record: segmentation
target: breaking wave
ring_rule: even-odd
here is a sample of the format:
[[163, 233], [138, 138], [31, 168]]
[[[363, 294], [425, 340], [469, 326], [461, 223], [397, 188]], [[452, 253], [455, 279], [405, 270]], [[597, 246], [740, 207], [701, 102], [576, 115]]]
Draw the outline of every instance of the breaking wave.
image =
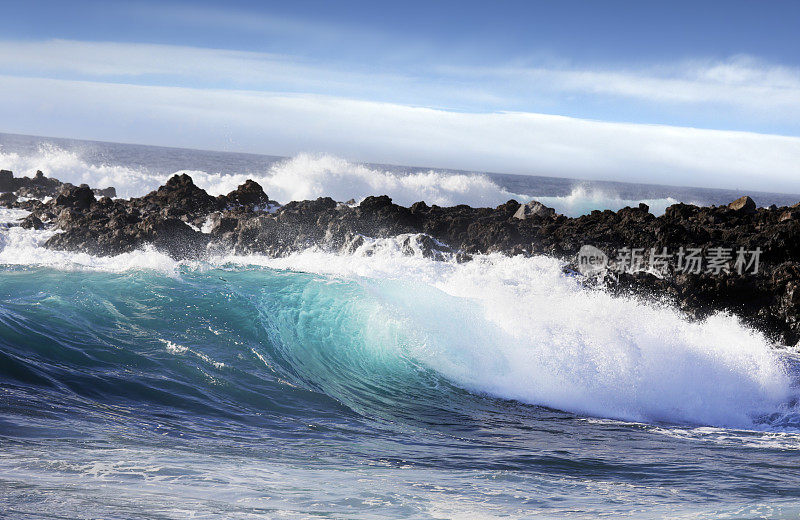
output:
[[354, 200], [358, 202], [366, 196], [388, 194], [397, 204], [408, 205], [421, 200], [431, 204], [445, 206], [468, 204], [472, 206], [493, 207], [512, 199], [522, 202], [536, 199], [568, 216], [578, 216], [596, 209], [617, 209], [645, 202], [656, 215], [663, 213], [666, 207], [679, 201], [672, 198], [636, 200], [626, 199], [598, 188], [579, 184], [566, 196], [539, 195], [534, 187], [529, 194], [514, 193], [502, 187], [486, 175], [433, 170], [408, 172], [355, 163], [330, 155], [302, 154], [276, 162], [259, 171], [244, 173], [219, 173], [197, 170], [161, 171], [143, 167], [133, 167], [97, 161], [86, 161], [79, 150], [67, 150], [52, 144], [39, 144], [36, 153], [22, 154], [10, 151], [0, 151], [0, 168], [13, 170], [17, 175], [33, 176], [38, 169], [52, 177], [75, 184], [85, 183], [95, 187], [115, 186], [118, 196], [126, 198], [143, 195], [161, 185], [174, 173], [189, 173], [197, 184], [213, 195], [228, 193], [250, 178], [260, 183], [269, 197], [282, 203], [328, 196], [340, 201]]
[[410, 173], [396, 172], [351, 162], [334, 156], [303, 154], [274, 163], [262, 172], [225, 174], [193, 170], [181, 170], [173, 172], [155, 172], [149, 169], [107, 164], [92, 164], [85, 161], [77, 151], [68, 151], [53, 145], [45, 144], [39, 146], [37, 154], [26, 155], [10, 152], [0, 153], [0, 167], [14, 171], [18, 175], [32, 176], [38, 170], [66, 182], [102, 187], [114, 185], [120, 197], [140, 196], [158, 187], [175, 173], [189, 173], [197, 184], [213, 195], [228, 193], [249, 178], [258, 181], [272, 199], [284, 202], [328, 196], [340, 201], [352, 199], [360, 200], [369, 195], [388, 194], [398, 203], [407, 205], [420, 200], [439, 205], [469, 204], [475, 206], [494, 206], [518, 196], [503, 189], [483, 175], [450, 173], [433, 170]]
[[[37, 288], [42, 268], [88, 272], [80, 298], [93, 298], [94, 272], [118, 274], [110, 278], [101, 275], [105, 298], [117, 291], [130, 301], [114, 302], [115, 309], [146, 300], [167, 316], [173, 308], [193, 309], [198, 303], [183, 295], [198, 290], [206, 306], [223, 309], [231, 294], [247, 295], [236, 311], [247, 322], [259, 320], [277, 351], [261, 353], [270, 366], [281, 365], [283, 377], [296, 385], [320, 392], [365, 415], [392, 415], [423, 394], [431, 406], [450, 408], [461, 399], [447, 390], [449, 384], [464, 391], [596, 417], [647, 422], [659, 422], [763, 429], [800, 427], [794, 404], [798, 379], [796, 360], [730, 315], [716, 315], [702, 322], [691, 322], [666, 306], [584, 289], [574, 279], [563, 275], [560, 262], [546, 257], [526, 258], [484, 254], [465, 264], [425, 259], [420, 252], [404, 255], [400, 239], [369, 240], [351, 255], [310, 250], [284, 258], [222, 256], [207, 262], [176, 262], [151, 249], [108, 258], [45, 250], [39, 246], [49, 233], [12, 227], [0, 229], [0, 263], [34, 270], [17, 272], [14, 283], [27, 276]], [[217, 360], [217, 351], [204, 352], [201, 338], [177, 337], [167, 329], [152, 331], [172, 354], [185, 352], [174, 345], [195, 345], [194, 355]], [[56, 301], [69, 302], [71, 288], [56, 283], [42, 291], [54, 291]], [[160, 310], [160, 297], [151, 291], [168, 291], [167, 306]], [[81, 323], [103, 322], [101, 316], [82, 315]], [[136, 275], [138, 289], [125, 289], [131, 274]]]
[[668, 206], [681, 202], [673, 197], [659, 198], [627, 199], [618, 195], [596, 187], [579, 184], [573, 188], [569, 195], [555, 197], [549, 196], [533, 197], [537, 200], [548, 206], [555, 208], [557, 212], [571, 217], [575, 217], [589, 213], [595, 210], [609, 210], [616, 211], [625, 207], [636, 207], [640, 202], [648, 205], [651, 213], [657, 216], [663, 214]]

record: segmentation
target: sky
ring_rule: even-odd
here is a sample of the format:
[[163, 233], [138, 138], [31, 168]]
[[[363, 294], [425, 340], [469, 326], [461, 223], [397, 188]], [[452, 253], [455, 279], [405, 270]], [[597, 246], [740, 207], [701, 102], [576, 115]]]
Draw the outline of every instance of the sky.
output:
[[512, 173], [800, 193], [800, 2], [688, 2], [552, 1], [445, 2], [310, 1], [62, 2], [0, 0], [3, 16], [0, 34], [0, 131], [5, 132], [269, 154], [328, 153], [359, 161]]

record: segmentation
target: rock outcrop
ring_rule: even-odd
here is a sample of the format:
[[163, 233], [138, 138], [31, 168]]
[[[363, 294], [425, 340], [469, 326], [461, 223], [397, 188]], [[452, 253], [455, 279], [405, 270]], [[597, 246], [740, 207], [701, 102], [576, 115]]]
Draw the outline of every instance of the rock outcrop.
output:
[[513, 218], [524, 219], [534, 216], [549, 218], [552, 218], [556, 216], [555, 210], [544, 205], [537, 201], [533, 200], [519, 207], [515, 213]]
[[[0, 193], [4, 193], [15, 192], [17, 196], [21, 197], [42, 199], [48, 197], [54, 197], [58, 195], [60, 191], [66, 187], [74, 187], [69, 183], [63, 183], [57, 179], [46, 177], [42, 171], [37, 171], [33, 178], [23, 177], [14, 177], [12, 172], [8, 170], [0, 170]], [[109, 187], [102, 189], [94, 189], [95, 193], [100, 196], [116, 197], [116, 191], [114, 187]]]
[[755, 202], [748, 196], [744, 196], [732, 202], [728, 205], [729, 209], [742, 213], [749, 214], [755, 213], [757, 208]]
[[[493, 208], [474, 208], [464, 205], [444, 207], [418, 202], [408, 207], [397, 205], [387, 195], [371, 196], [356, 204], [339, 203], [327, 197], [278, 205], [251, 179], [227, 195], [213, 197], [197, 186], [187, 174], [172, 176], [164, 186], [142, 197], [126, 200], [100, 196], [87, 186], [71, 186], [41, 176], [22, 182], [4, 173], [0, 177], [0, 187], [15, 187], [17, 192], [32, 185], [59, 186], [48, 201], [20, 198], [13, 193], [0, 193], [0, 204], [32, 212], [20, 224], [28, 229], [59, 229], [45, 244], [48, 248], [89, 252], [96, 255], [115, 255], [151, 245], [177, 258], [201, 258], [210, 254], [230, 252], [281, 256], [310, 247], [349, 252], [366, 245], [368, 238], [399, 237], [401, 251], [437, 259], [469, 260], [472, 254], [489, 253], [516, 255], [546, 254], [566, 260], [568, 267], [583, 245], [591, 245], [603, 251], [614, 265], [596, 276], [580, 279], [584, 285], [622, 293], [644, 294], [671, 302], [691, 316], [700, 318], [716, 311], [730, 311], [776, 339], [794, 345], [800, 338], [800, 206], [760, 208], [747, 196], [723, 207], [701, 207], [685, 204], [671, 205], [662, 216], [655, 217], [644, 204], [615, 211], [594, 211], [578, 218], [568, 218], [534, 201], [525, 205], [512, 200]], [[686, 270], [687, 259], [701, 257], [707, 261], [701, 268]], [[625, 269], [623, 261], [641, 259], [643, 269]], [[753, 265], [754, 251], [758, 251], [757, 263]]]

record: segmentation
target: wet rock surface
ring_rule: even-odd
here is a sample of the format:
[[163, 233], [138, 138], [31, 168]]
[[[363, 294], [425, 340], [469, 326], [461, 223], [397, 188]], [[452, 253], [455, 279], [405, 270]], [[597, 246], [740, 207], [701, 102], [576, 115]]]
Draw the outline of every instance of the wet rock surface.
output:
[[[25, 177], [15, 177], [11, 171], [7, 170], [0, 170], [0, 195], [7, 193], [14, 193], [19, 197], [42, 199], [48, 197], [56, 197], [62, 189], [66, 187], [73, 187], [72, 183], [63, 183], [57, 179], [46, 177], [42, 171], [37, 171], [33, 178]], [[116, 191], [114, 187], [108, 187], [101, 189], [96, 188], [92, 191], [101, 196], [116, 197]]]
[[[178, 259], [201, 258], [214, 253], [261, 254], [278, 257], [311, 247], [348, 252], [363, 246], [368, 238], [400, 237], [400, 249], [407, 254], [420, 254], [431, 259], [465, 261], [477, 253], [500, 253], [508, 255], [547, 254], [567, 261], [566, 273], [576, 273], [575, 255], [587, 243], [600, 249], [612, 259], [632, 253], [640, 255], [648, 270], [611, 269], [593, 277], [577, 277], [582, 284], [595, 288], [658, 298], [675, 305], [697, 319], [716, 311], [730, 311], [777, 340], [794, 345], [800, 338], [800, 206], [760, 208], [747, 196], [725, 206], [701, 207], [685, 204], [671, 205], [661, 217], [653, 216], [646, 205], [614, 211], [598, 211], [576, 218], [568, 218], [535, 201], [524, 205], [512, 200], [495, 208], [474, 208], [464, 205], [444, 207], [418, 202], [407, 208], [393, 203], [388, 196], [371, 196], [358, 203], [340, 203], [327, 197], [278, 205], [251, 179], [228, 195], [212, 196], [196, 186], [188, 175], [175, 175], [158, 189], [142, 197], [125, 200], [102, 195], [87, 186], [74, 186], [38, 175], [33, 179], [19, 179], [3, 171], [0, 178], [0, 206], [30, 210], [31, 214], [19, 223], [27, 229], [59, 229], [44, 245], [57, 250], [83, 251], [96, 255], [115, 255], [151, 245]], [[705, 259], [720, 255], [720, 248], [730, 257], [725, 269], [685, 270], [686, 257], [677, 253], [693, 250]], [[753, 255], [747, 257], [749, 265], [736, 265], [738, 251], [759, 251], [757, 269], [752, 265]], [[661, 259], [657, 271], [648, 262], [666, 249], [672, 255]], [[44, 196], [31, 199], [32, 189]]]

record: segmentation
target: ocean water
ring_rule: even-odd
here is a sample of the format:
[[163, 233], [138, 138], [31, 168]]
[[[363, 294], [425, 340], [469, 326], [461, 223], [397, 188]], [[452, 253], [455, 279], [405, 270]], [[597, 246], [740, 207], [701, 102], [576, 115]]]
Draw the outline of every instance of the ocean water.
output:
[[[221, 256], [198, 262], [178, 262], [149, 249], [109, 258], [46, 250], [40, 245], [53, 233], [0, 224], [0, 516], [7, 518], [619, 518], [797, 518], [800, 514], [800, 358], [796, 348], [775, 344], [727, 314], [692, 323], [661, 302], [616, 297], [582, 288], [554, 259], [482, 255], [465, 264], [430, 261], [420, 254], [404, 255], [397, 239], [370, 240], [348, 256], [313, 249], [284, 258]], [[39, 169], [67, 181], [117, 186], [122, 196], [143, 193], [177, 170], [191, 170], [199, 185], [222, 193], [250, 175], [279, 201], [333, 193], [340, 200], [386, 191], [400, 202], [499, 203], [513, 196], [549, 197], [574, 213], [646, 199], [651, 203], [729, 195], [701, 190], [591, 184], [354, 164], [336, 157], [311, 155], [285, 159], [87, 143], [41, 142], [18, 136], [3, 136], [0, 167], [26, 173]], [[26, 213], [0, 209], [0, 222], [12, 223]]]

